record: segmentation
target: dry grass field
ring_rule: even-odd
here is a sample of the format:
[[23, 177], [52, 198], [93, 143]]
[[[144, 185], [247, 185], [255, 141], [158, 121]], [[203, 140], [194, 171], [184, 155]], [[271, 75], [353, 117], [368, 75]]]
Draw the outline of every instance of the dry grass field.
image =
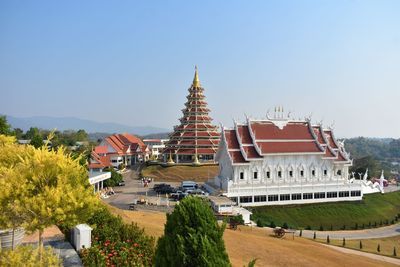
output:
[[[238, 230], [225, 230], [224, 237], [226, 247], [233, 266], [241, 267], [247, 264], [251, 259], [258, 258], [256, 266], [322, 266], [326, 267], [333, 266], [396, 266], [391, 264], [356, 255], [347, 254], [337, 251], [313, 241], [302, 238], [295, 238], [293, 241], [291, 236], [280, 239], [271, 236], [267, 229], [243, 227]], [[126, 222], [134, 222], [145, 229], [146, 233], [153, 236], [158, 237], [162, 235], [166, 218], [165, 213], [145, 211], [128, 211], [110, 207], [113, 213], [120, 215]]]
[[154, 178], [156, 182], [164, 181], [173, 182], [180, 182], [185, 180], [189, 180], [198, 182], [202, 182], [206, 181], [210, 178], [215, 177], [218, 173], [219, 167], [215, 165], [207, 166], [175, 166], [165, 167], [158, 165], [154, 165], [152, 166], [148, 166], [143, 168], [141, 172], [144, 177], [150, 177]]

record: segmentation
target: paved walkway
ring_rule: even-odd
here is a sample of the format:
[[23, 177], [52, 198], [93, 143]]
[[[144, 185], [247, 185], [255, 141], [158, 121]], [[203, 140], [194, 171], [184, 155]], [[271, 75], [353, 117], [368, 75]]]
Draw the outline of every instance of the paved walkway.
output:
[[[62, 260], [64, 267], [81, 267], [83, 266], [80, 258], [78, 254], [75, 250], [70, 243], [64, 240], [64, 236], [60, 230], [56, 226], [52, 226], [45, 229], [43, 236], [44, 242], [44, 246], [51, 246], [57, 254]], [[25, 244], [30, 244], [36, 246], [38, 243], [38, 232], [25, 236], [22, 243]]]
[[322, 244], [320, 245], [322, 245], [333, 249], [341, 252], [349, 254], [353, 254], [362, 256], [382, 261], [393, 264], [400, 265], [400, 259], [397, 259], [389, 257], [366, 252], [359, 251], [346, 248], [339, 247], [330, 245]]
[[[337, 231], [322, 231], [302, 230], [302, 236], [308, 238], [313, 238], [314, 232], [316, 233], [317, 238], [325, 239], [329, 234], [330, 239], [341, 239], [345, 238], [349, 240], [354, 239], [365, 239], [380, 238], [391, 237], [400, 235], [400, 224], [398, 223], [393, 225], [384, 227], [376, 228], [361, 230]], [[299, 235], [300, 231], [296, 231], [296, 235]]]

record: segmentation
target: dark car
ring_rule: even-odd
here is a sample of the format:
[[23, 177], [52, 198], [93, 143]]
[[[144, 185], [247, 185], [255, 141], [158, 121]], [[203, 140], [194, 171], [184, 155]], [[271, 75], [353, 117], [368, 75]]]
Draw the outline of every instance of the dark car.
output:
[[176, 190], [172, 187], [168, 186], [170, 187], [165, 187], [159, 188], [156, 192], [160, 194], [170, 194], [175, 192]]

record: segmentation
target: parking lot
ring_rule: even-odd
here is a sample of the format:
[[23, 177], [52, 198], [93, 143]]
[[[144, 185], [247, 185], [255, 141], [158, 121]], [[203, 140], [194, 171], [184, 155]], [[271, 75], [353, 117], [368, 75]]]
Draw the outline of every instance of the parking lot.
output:
[[[182, 199], [184, 195], [190, 194], [178, 189], [181, 185], [181, 182], [162, 182], [158, 183], [155, 180], [146, 185], [138, 177], [136, 170], [131, 170], [123, 174], [125, 186], [119, 186], [114, 188], [115, 194], [104, 200], [106, 202], [121, 209], [130, 209], [131, 205], [136, 202], [135, 209], [141, 209], [161, 211], [167, 212], [172, 211], [174, 206], [177, 202], [176, 200]], [[158, 192], [158, 194], [154, 189], [154, 185], [164, 184]], [[201, 194], [200, 190], [191, 193]], [[169, 196], [176, 196], [175, 200]], [[198, 187], [202, 187], [200, 183]]]

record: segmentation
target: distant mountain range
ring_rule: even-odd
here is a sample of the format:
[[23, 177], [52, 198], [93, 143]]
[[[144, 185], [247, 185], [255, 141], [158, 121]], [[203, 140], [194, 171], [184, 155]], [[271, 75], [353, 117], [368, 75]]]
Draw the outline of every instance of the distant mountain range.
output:
[[83, 129], [89, 133], [121, 133], [125, 132], [134, 134], [139, 135], [146, 135], [158, 133], [165, 133], [171, 130], [149, 126], [129, 126], [121, 124], [115, 123], [105, 123], [72, 117], [59, 117], [37, 116], [25, 118], [20, 118], [11, 116], [7, 116], [7, 120], [9, 124], [11, 124], [12, 128], [20, 128], [25, 131], [32, 127], [38, 127], [38, 128], [51, 130], [52, 129], [56, 129], [61, 131], [66, 130], [76, 130]]

